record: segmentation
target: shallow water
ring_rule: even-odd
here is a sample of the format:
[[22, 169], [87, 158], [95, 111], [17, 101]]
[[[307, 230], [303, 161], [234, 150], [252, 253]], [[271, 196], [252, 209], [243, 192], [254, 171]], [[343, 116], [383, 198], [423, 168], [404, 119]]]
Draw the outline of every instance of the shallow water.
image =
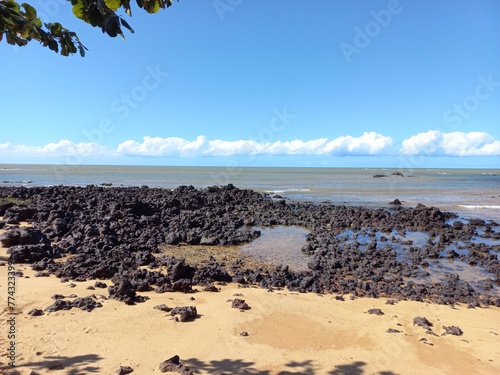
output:
[[[261, 236], [256, 240], [239, 248], [242, 252], [260, 261], [277, 266], [282, 265], [288, 265], [292, 271], [308, 271], [307, 263], [311, 261], [311, 257], [303, 254], [301, 248], [307, 243], [306, 239], [309, 232], [306, 228], [294, 226], [278, 226], [265, 228], [252, 228], [261, 231]], [[440, 253], [443, 258], [429, 261], [429, 266], [421, 268], [431, 274], [427, 277], [413, 280], [420, 283], [438, 283], [446, 280], [446, 275], [457, 274], [461, 280], [467, 281], [478, 292], [495, 295], [500, 295], [500, 286], [495, 283], [495, 275], [488, 272], [481, 266], [472, 266], [461, 260], [444, 258], [447, 251], [451, 248], [459, 254], [466, 254], [469, 250], [465, 249], [465, 245], [461, 240], [446, 246]], [[345, 230], [336, 236], [344, 244], [360, 243], [359, 249], [364, 250], [367, 245], [377, 240], [377, 249], [389, 245], [395, 252], [398, 260], [408, 262], [407, 255], [410, 247], [420, 247], [426, 244], [430, 238], [428, 233], [418, 231], [402, 233], [395, 231], [388, 233], [360, 231]], [[485, 290], [480, 286], [483, 280], [489, 280], [494, 287], [490, 290]], [[381, 236], [385, 236], [389, 241], [380, 241]]]
[[[445, 280], [447, 275], [456, 274], [463, 280], [469, 282], [472, 287], [477, 291], [484, 293], [496, 295], [500, 295], [500, 286], [495, 283], [496, 276], [488, 272], [481, 266], [472, 266], [458, 259], [449, 259], [445, 258], [447, 251], [451, 249], [461, 255], [466, 255], [469, 251], [462, 241], [456, 241], [445, 246], [440, 252], [441, 258], [434, 261], [429, 261], [429, 267], [421, 267], [431, 275], [429, 277], [416, 279], [413, 281], [422, 282], [438, 283]], [[383, 233], [378, 231], [369, 235], [363, 230], [359, 231], [345, 230], [337, 235], [337, 239], [344, 244], [349, 244], [360, 243], [359, 249], [363, 251], [368, 244], [377, 241], [377, 250], [388, 245], [395, 251], [397, 260], [409, 263], [407, 256], [410, 247], [421, 247], [427, 244], [430, 238], [429, 234], [421, 231], [407, 231], [403, 234], [397, 231], [393, 231], [390, 233]], [[484, 243], [489, 246], [499, 245], [500, 240], [486, 239], [474, 236], [472, 242], [477, 243]], [[481, 289], [480, 282], [489, 279], [494, 287], [490, 290]], [[386, 241], [381, 241], [381, 236], [385, 236], [388, 240]], [[491, 250], [490, 253], [495, 254], [499, 256], [498, 252]], [[435, 242], [439, 241], [439, 235], [432, 241]]]
[[[499, 286], [494, 281], [496, 276], [487, 272], [480, 266], [472, 266], [458, 259], [440, 259], [428, 264], [430, 265], [424, 269], [431, 275], [425, 280], [435, 283], [445, 282], [447, 275], [457, 274], [461, 280], [467, 281], [475, 290], [482, 293], [500, 296]], [[480, 282], [485, 280], [489, 280], [493, 287], [491, 290], [485, 290], [481, 287]]]
[[261, 236], [252, 242], [241, 247], [240, 251], [260, 261], [278, 266], [281, 265], [288, 265], [291, 270], [298, 271], [308, 270], [307, 263], [312, 259], [308, 256], [303, 254], [301, 250], [306, 243], [307, 236], [310, 232], [305, 228], [294, 226], [277, 226], [275, 227], [262, 228], [256, 227], [252, 229], [261, 231]]

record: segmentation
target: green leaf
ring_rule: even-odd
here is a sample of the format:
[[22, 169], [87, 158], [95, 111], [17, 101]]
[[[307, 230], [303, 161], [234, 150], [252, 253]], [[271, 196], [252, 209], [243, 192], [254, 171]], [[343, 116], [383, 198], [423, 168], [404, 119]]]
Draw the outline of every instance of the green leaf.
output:
[[37, 16], [36, 9], [30, 5], [26, 3], [24, 3], [21, 5], [25, 10], [25, 14], [27, 19], [29, 20], [33, 20], [37, 18]]
[[82, 19], [83, 19], [84, 7], [83, 1], [80, 0], [80, 1], [74, 4], [72, 8], [73, 13], [77, 18]]
[[61, 55], [66, 56], [70, 55], [69, 54], [69, 52], [67, 48], [66, 44], [65, 44], [61, 42]]
[[29, 39], [30, 35], [30, 31], [28, 27], [26, 22], [23, 22], [23, 23], [22, 27], [18, 30], [18, 34], [23, 38]]
[[122, 18], [120, 18], [121, 24], [126, 28], [132, 33], [134, 33], [135, 32], [127, 22]]
[[17, 35], [10, 33], [6, 33], [7, 38], [7, 42], [12, 45], [24, 46], [27, 45], [28, 41], [17, 36]]
[[105, 17], [97, 8], [93, 8], [90, 12], [85, 12], [83, 20], [95, 27], [99, 26], [103, 26], [102, 25], [105, 19]]
[[8, 44], [15, 45], [15, 42], [13, 38], [11, 33], [6, 33], [6, 39]]
[[115, 37], [119, 34], [122, 35], [121, 32], [120, 24], [117, 16], [113, 14], [114, 15], [107, 16], [104, 21], [102, 27], [102, 31], [107, 33], [110, 37]]
[[60, 34], [62, 29], [62, 25], [56, 22], [57, 23], [54, 23], [50, 24], [50, 30], [51, 34], [55, 36]]
[[88, 50], [86, 47], [81, 44], [79, 44], [78, 47], [81, 57], [85, 57], [85, 51]]
[[106, 5], [107, 6], [114, 11], [116, 11], [119, 7], [120, 9], [121, 4], [121, 0], [104, 0], [104, 1]]
[[122, 0], [122, 5], [124, 8], [126, 12], [129, 16], [132, 16], [131, 8], [130, 7], [130, 0]]
[[3, 5], [17, 13], [20, 13], [20, 7], [18, 3], [14, 1], [2, 1]]
[[163, 5], [163, 4], [162, 0], [137, 0], [137, 3], [139, 7], [143, 8], [149, 13], [156, 13], [158, 12], [160, 8], [160, 4]]
[[157, 13], [161, 7], [159, 6], [163, 4], [161, 0], [156, 0], [158, 1], [154, 1], [154, 7], [152, 8], [152, 12], [149, 13]]
[[35, 18], [37, 19], [32, 20], [32, 24], [39, 28], [43, 27], [42, 26], [42, 23], [40, 18]]
[[50, 38], [48, 42], [48, 45], [49, 49], [55, 51], [57, 54], [58, 50], [58, 45], [56, 41], [54, 39]]

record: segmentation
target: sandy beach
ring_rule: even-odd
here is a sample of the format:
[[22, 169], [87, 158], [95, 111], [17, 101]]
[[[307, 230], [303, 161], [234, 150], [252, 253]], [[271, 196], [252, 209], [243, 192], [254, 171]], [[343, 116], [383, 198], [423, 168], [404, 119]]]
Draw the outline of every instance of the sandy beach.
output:
[[[0, 361], [2, 374], [114, 374], [122, 366], [129, 366], [138, 374], [160, 373], [158, 364], [175, 355], [196, 374], [382, 374], [498, 374], [500, 370], [500, 309], [494, 307], [470, 309], [460, 305], [451, 306], [402, 301], [386, 305], [387, 299], [362, 298], [338, 300], [331, 294], [301, 294], [283, 290], [270, 291], [254, 287], [243, 288], [234, 283], [219, 287], [221, 292], [171, 293], [158, 294], [153, 292], [139, 293], [150, 298], [145, 302], [130, 306], [118, 301], [107, 299], [107, 289], [87, 290], [95, 281], [61, 283], [56, 277], [34, 277], [35, 273], [28, 265], [15, 265], [16, 269], [24, 274], [16, 279], [16, 368], [9, 367], [4, 348]], [[51, 298], [54, 294], [84, 296], [95, 295], [103, 305], [89, 313], [76, 308], [35, 316], [26, 315], [33, 308], [44, 309], [55, 301]], [[170, 314], [153, 308], [161, 303], [170, 307], [193, 306], [197, 307], [198, 317], [190, 322], [176, 322]], [[0, 278], [3, 292], [2, 309], [6, 306], [7, 257], [6, 248], [1, 248]], [[433, 325], [431, 334], [413, 323], [414, 317], [426, 317]], [[236, 298], [244, 299], [251, 309], [247, 310], [232, 309], [231, 301]], [[445, 335], [442, 326], [457, 326], [464, 332], [461, 336]], [[368, 309], [380, 308], [384, 315], [368, 314]], [[3, 310], [1, 318], [3, 328], [10, 316]], [[387, 329], [400, 331], [388, 334]]]

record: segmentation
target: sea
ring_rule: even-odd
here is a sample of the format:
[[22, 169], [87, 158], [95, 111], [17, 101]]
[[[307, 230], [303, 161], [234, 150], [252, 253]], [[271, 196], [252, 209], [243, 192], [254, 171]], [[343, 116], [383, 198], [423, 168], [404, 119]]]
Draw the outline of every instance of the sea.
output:
[[478, 218], [500, 222], [500, 169], [397, 169], [375, 168], [319, 168], [241, 167], [237, 166], [221, 167], [148, 166], [57, 165], [0, 164], [0, 186], [46, 186], [63, 185], [76, 186], [97, 185], [121, 187], [142, 186], [170, 189], [174, 189], [182, 185], [191, 185], [198, 188], [231, 184], [239, 188], [250, 189], [295, 201], [380, 208], [391, 207], [390, 202], [399, 199], [404, 207], [413, 207], [420, 203], [456, 213], [465, 218]]

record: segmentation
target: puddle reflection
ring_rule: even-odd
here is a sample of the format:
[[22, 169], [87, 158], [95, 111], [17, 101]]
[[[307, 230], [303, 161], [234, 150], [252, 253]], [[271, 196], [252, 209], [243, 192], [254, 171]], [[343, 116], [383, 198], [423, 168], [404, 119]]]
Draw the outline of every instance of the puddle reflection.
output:
[[277, 226], [275, 227], [264, 228], [254, 227], [252, 229], [261, 231], [261, 236], [257, 239], [248, 244], [241, 247], [240, 251], [260, 261], [278, 266], [279, 265], [288, 265], [291, 270], [300, 271], [308, 270], [307, 263], [311, 261], [311, 257], [304, 255], [301, 251], [302, 247], [307, 244], [306, 239], [310, 231], [301, 227], [293, 226]]

